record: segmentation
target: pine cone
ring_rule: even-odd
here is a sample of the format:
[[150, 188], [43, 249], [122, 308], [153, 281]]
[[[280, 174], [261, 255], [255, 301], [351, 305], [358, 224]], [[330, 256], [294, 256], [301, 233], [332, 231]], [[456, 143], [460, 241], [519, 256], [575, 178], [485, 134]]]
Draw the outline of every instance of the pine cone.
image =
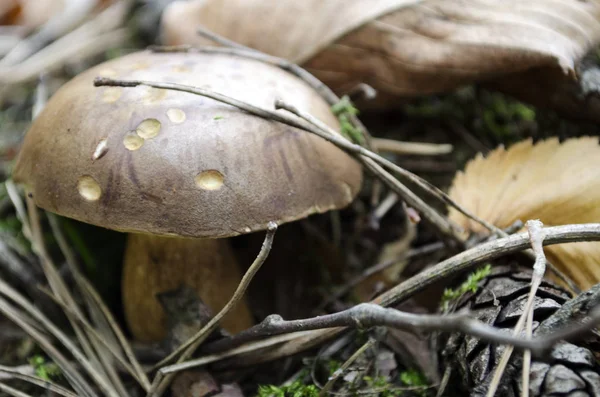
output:
[[[600, 368], [592, 350], [597, 350], [597, 339], [592, 337], [577, 344], [562, 342], [555, 346], [546, 359], [532, 359], [529, 388], [531, 397], [554, 396], [568, 396], [573, 397], [600, 396]], [[522, 312], [530, 287], [531, 271], [521, 268], [504, 266], [493, 269], [490, 275], [480, 282], [478, 291], [463, 296], [453, 303], [453, 309], [469, 309], [479, 320], [511, 333]], [[444, 340], [439, 339], [443, 348], [441, 355], [442, 371], [452, 368], [450, 382], [443, 395], [451, 395], [458, 389], [457, 395], [484, 396], [505, 347], [489, 344], [474, 337], [454, 334]], [[568, 292], [549, 282], [544, 281], [536, 294], [534, 306], [534, 337], [546, 334], [574, 321], [582, 321], [592, 307], [600, 302], [600, 285], [572, 299]], [[505, 372], [496, 396], [517, 397], [521, 394], [521, 375], [522, 353], [513, 354]]]

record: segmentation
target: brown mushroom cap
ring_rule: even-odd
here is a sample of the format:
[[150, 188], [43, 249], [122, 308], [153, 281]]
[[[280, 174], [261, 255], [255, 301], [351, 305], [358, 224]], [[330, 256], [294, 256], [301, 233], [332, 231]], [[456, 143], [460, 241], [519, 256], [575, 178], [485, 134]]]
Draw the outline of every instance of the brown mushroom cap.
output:
[[192, 94], [146, 87], [126, 88], [92, 86], [96, 76], [178, 83], [207, 88], [267, 109], [273, 109], [275, 98], [282, 98], [337, 129], [338, 124], [325, 101], [304, 82], [279, 68], [237, 56], [194, 53], [154, 53], [145, 51], [131, 54], [99, 65], [79, 75], [64, 86], [52, 97], [27, 134], [15, 168], [14, 179], [30, 188], [37, 204], [44, 209], [92, 224], [123, 231], [195, 237], [226, 237], [264, 229], [269, 221], [283, 223], [347, 205], [360, 189], [362, 173], [358, 163], [332, 144], [310, 134], [282, 124], [251, 115], [231, 106]]

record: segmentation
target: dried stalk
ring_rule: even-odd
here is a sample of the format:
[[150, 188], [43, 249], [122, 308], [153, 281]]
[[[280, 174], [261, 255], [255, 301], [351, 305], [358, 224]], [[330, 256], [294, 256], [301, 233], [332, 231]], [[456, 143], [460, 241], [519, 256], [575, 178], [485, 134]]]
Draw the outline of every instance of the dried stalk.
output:
[[[0, 312], [24, 330], [52, 359], [58, 365], [73, 388], [82, 396], [97, 397], [97, 395], [92, 388], [82, 376], [77, 369], [73, 367], [57, 348], [53, 346], [49, 339], [45, 337], [42, 333], [35, 328], [7, 301], [0, 297]], [[76, 358], [81, 360], [80, 362], [84, 368], [90, 370], [90, 367], [85, 358], [74, 346], [70, 346], [70, 340], [66, 346]], [[69, 339], [59, 331], [53, 336], [63, 335], [65, 339]], [[41, 322], [48, 321], [50, 321], [42, 317]], [[101, 387], [103, 386], [100, 380]]]
[[[531, 220], [526, 223], [528, 231], [530, 242], [535, 255], [535, 261], [532, 274], [530, 291], [523, 312], [516, 325], [513, 332], [514, 335], [519, 335], [526, 324], [526, 337], [531, 338], [532, 334], [533, 312], [533, 305], [536, 293], [543, 279], [546, 268], [546, 258], [543, 251], [543, 245], [544, 235], [543, 224], [538, 220]], [[486, 397], [492, 397], [495, 395], [514, 348], [511, 345], [507, 346], [502, 355], [491, 382]], [[522, 370], [522, 397], [528, 397], [529, 393], [529, 370], [531, 362], [531, 352], [525, 349]]]
[[[116, 321], [98, 294], [92, 286], [81, 273], [74, 254], [68, 244], [58, 222], [58, 218], [53, 214], [47, 213], [50, 225], [54, 236], [70, 268], [81, 294], [86, 298], [86, 302], [91, 311], [96, 311], [96, 314], [106, 322], [111, 333], [109, 335], [112, 340], [116, 336], [120, 347], [131, 364], [130, 368], [126, 362], [120, 362], [131, 374], [133, 378], [137, 380], [144, 390], [148, 391], [150, 387], [150, 383], [148, 378], [134, 354], [130, 345]], [[110, 352], [118, 361], [123, 361], [123, 358], [118, 354], [114, 350], [116, 344], [112, 341], [109, 343], [102, 338], [98, 341], [105, 345]], [[81, 323], [96, 340], [98, 338], [94, 329], [83, 318], [77, 318]], [[70, 309], [58, 302], [66, 311]]]
[[0, 373], [8, 374], [13, 378], [22, 380], [45, 389], [49, 391], [65, 397], [77, 397], [77, 395], [61, 386], [50, 381], [31, 374], [24, 373], [16, 369], [0, 365]]

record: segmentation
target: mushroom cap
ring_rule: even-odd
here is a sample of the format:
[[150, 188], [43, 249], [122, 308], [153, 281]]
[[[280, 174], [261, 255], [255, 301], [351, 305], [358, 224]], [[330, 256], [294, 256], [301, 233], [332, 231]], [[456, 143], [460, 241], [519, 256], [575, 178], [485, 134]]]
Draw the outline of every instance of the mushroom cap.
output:
[[157, 53], [142, 51], [106, 62], [82, 73], [67, 83], [51, 98], [26, 135], [14, 172], [14, 180], [26, 186], [39, 206], [49, 211], [95, 225], [122, 231], [193, 237], [227, 237], [264, 229], [270, 221], [284, 223], [345, 206], [352, 201], [361, 186], [362, 170], [356, 161], [332, 144], [314, 135], [277, 122], [252, 115], [226, 104], [193, 94], [140, 86], [133, 88], [93, 87], [93, 79], [98, 76], [187, 84], [212, 90], [266, 109], [273, 109], [275, 99], [280, 98], [311, 114], [337, 130], [339, 126], [327, 103], [311, 88], [298, 78], [274, 66], [233, 55], [193, 53]]

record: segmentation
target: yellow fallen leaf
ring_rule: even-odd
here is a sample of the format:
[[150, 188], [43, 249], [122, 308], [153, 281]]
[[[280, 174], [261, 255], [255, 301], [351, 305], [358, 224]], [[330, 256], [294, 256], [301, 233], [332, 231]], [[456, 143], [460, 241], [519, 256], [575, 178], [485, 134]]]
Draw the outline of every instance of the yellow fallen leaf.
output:
[[[581, 223], [600, 222], [600, 146], [598, 137], [582, 137], [561, 142], [556, 138], [550, 139], [533, 144], [531, 139], [517, 143], [507, 150], [501, 147], [493, 151], [486, 157], [479, 155], [468, 163], [464, 171], [457, 174], [449, 193], [450, 197], [478, 216], [501, 228], [506, 228], [518, 220], [540, 219], [547, 226]], [[600, 281], [600, 242], [582, 242], [565, 244], [546, 248], [547, 258], [585, 290]], [[483, 234], [486, 230], [482, 226], [468, 219], [452, 208], [448, 216], [470, 232]]]

